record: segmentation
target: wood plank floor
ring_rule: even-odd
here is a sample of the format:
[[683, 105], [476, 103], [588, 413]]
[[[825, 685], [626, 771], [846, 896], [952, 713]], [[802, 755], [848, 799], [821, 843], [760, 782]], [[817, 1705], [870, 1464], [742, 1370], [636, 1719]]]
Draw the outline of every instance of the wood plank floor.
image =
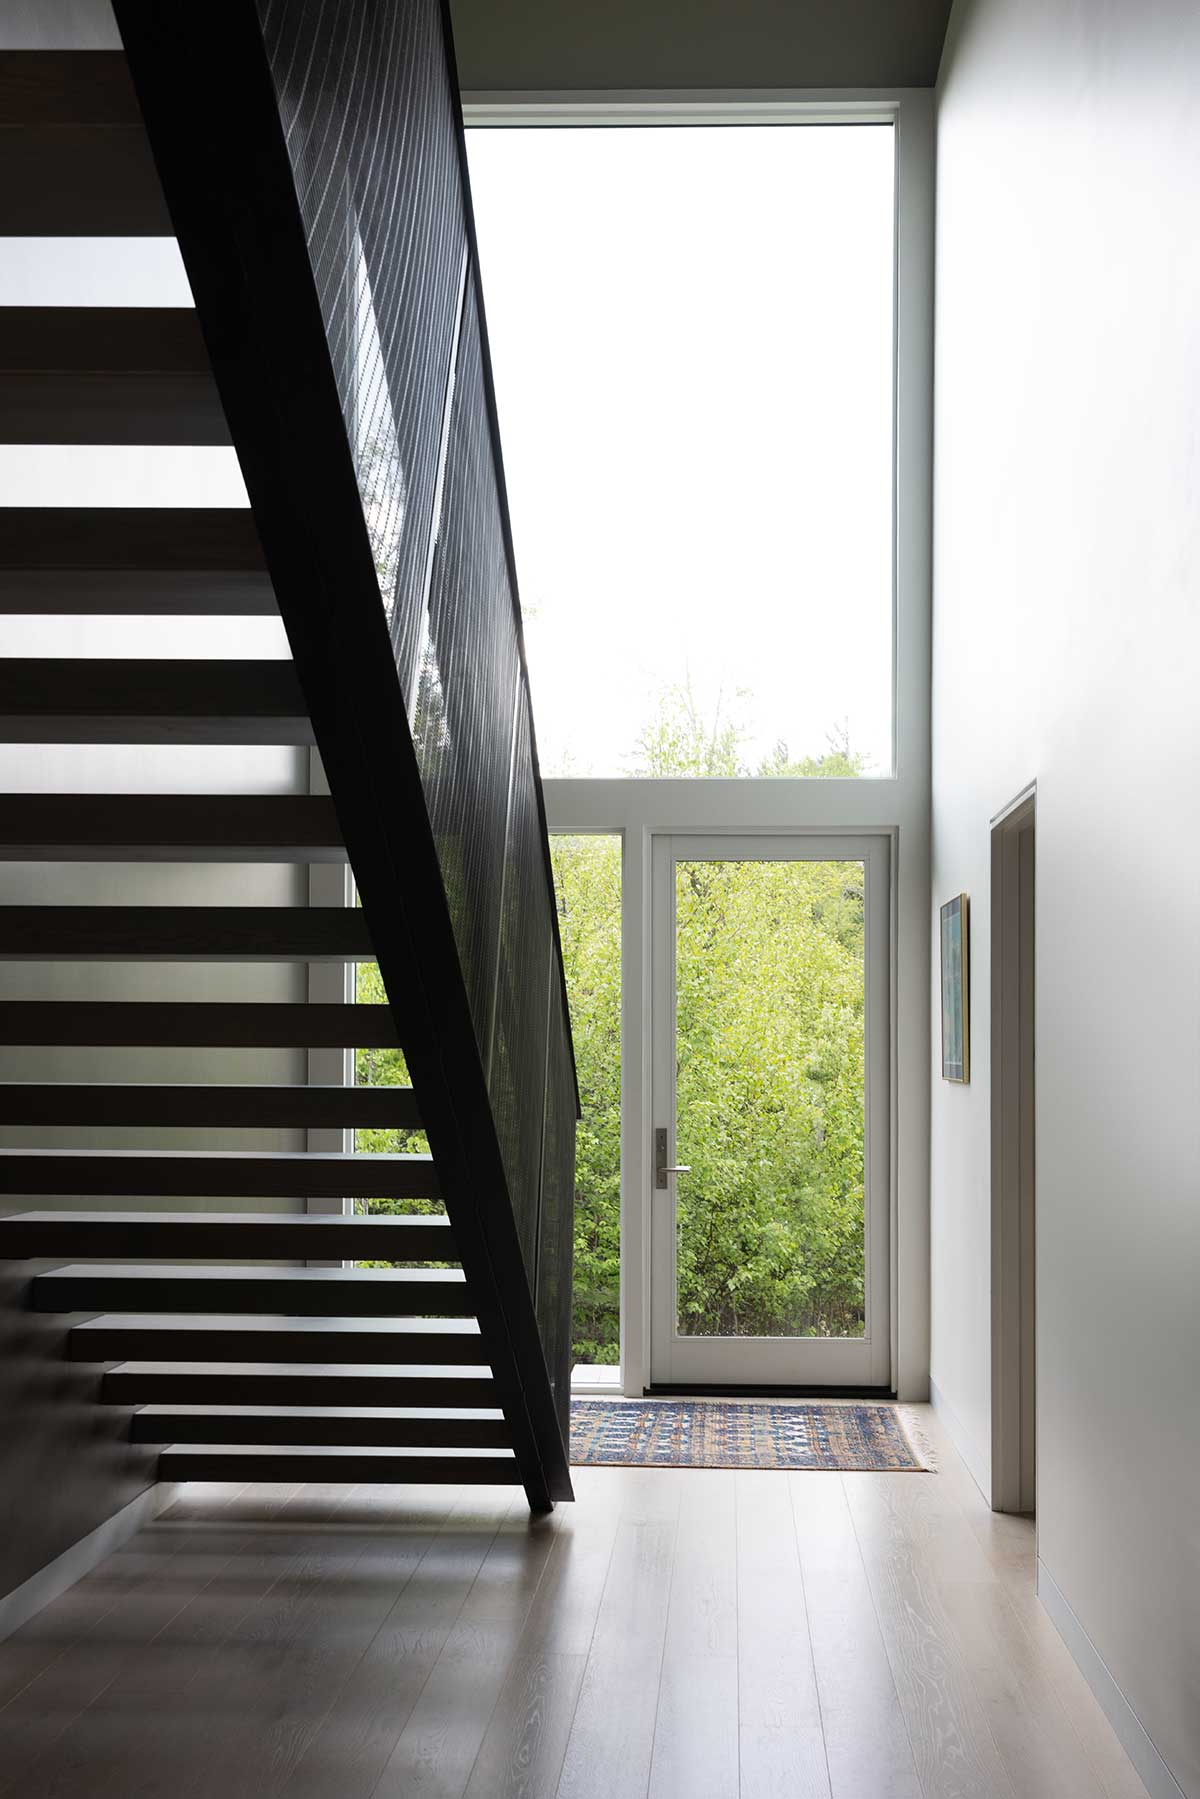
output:
[[599, 1799], [1144, 1799], [1144, 1790], [1033, 1592], [1033, 1525], [990, 1513], [930, 1413], [921, 1411], [942, 1470], [936, 1476], [601, 1469], [577, 1470], [577, 1503], [532, 1521], [518, 1492], [484, 1489], [198, 1487], [0, 1648], [0, 1795], [23, 1799]]

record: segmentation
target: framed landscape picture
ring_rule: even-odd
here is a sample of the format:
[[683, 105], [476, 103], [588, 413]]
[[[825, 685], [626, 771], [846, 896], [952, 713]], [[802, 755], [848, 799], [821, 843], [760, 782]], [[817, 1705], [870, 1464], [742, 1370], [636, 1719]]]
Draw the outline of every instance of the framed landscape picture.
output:
[[940, 920], [942, 1068], [943, 1079], [964, 1084], [969, 1081], [969, 903], [967, 894], [960, 894], [940, 908]]

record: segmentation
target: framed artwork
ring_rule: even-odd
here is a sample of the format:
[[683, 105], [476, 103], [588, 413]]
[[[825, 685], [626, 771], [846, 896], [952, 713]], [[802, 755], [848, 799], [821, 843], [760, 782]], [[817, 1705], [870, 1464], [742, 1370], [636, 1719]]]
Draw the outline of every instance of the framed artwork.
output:
[[969, 1082], [969, 902], [967, 894], [960, 894], [940, 908], [942, 1076], [948, 1081], [962, 1083]]

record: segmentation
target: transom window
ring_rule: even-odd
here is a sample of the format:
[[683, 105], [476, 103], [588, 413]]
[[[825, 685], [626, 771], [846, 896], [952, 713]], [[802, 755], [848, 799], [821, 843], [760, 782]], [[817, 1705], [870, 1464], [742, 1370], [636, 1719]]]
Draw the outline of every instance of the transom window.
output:
[[543, 773], [578, 777], [891, 775], [893, 763], [893, 548], [894, 130], [890, 124], [474, 128], [468, 132], [471, 176]]

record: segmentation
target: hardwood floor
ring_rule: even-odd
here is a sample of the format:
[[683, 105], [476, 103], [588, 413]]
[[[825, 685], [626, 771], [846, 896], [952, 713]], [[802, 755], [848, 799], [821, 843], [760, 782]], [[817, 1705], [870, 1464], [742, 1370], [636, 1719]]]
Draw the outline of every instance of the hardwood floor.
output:
[[576, 1504], [532, 1520], [512, 1489], [191, 1487], [178, 1504], [0, 1647], [0, 1796], [27, 1799], [607, 1799], [1145, 1799], [1143, 1788], [1033, 1592], [1033, 1525], [990, 1513], [931, 1415], [922, 1415], [942, 1468], [936, 1476], [578, 1469]]

